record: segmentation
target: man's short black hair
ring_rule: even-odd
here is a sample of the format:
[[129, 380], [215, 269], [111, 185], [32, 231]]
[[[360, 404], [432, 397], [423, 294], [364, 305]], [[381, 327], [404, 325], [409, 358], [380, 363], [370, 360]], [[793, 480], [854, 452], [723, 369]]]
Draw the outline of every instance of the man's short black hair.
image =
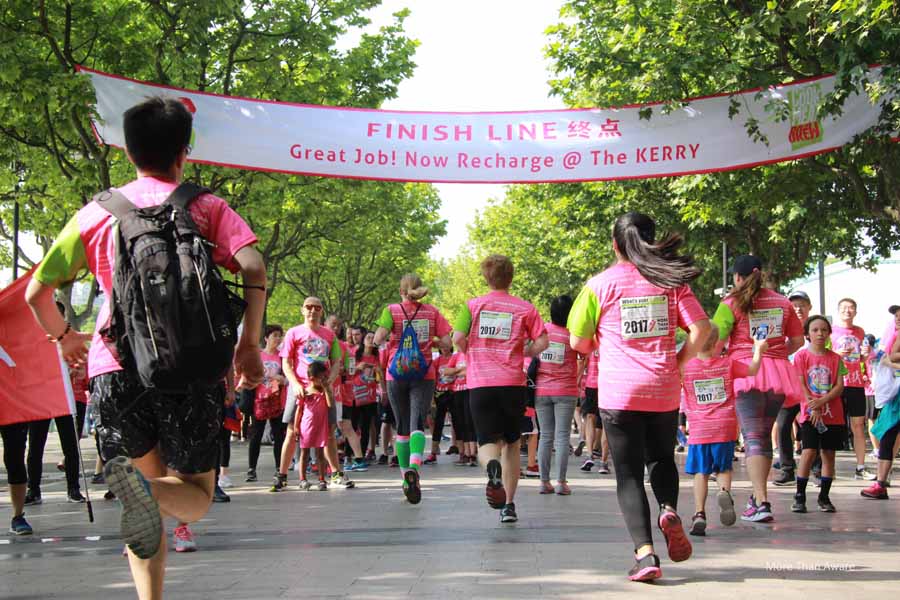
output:
[[180, 153], [189, 145], [192, 131], [192, 115], [179, 99], [152, 97], [128, 109], [123, 116], [123, 124], [126, 148], [135, 166], [142, 170], [157, 172], [167, 172], [175, 163]]

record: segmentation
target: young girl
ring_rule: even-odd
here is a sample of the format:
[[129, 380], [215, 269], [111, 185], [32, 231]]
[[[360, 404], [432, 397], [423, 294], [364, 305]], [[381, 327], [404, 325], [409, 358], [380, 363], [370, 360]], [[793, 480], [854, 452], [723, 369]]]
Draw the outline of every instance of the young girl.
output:
[[828, 496], [835, 472], [835, 451], [841, 448], [845, 438], [844, 413], [841, 398], [843, 390], [843, 376], [848, 372], [840, 356], [826, 347], [832, 332], [832, 326], [824, 316], [816, 315], [809, 318], [805, 324], [804, 331], [810, 343], [809, 347], [799, 350], [794, 359], [794, 365], [803, 384], [804, 394], [798, 419], [801, 424], [802, 453], [796, 481], [797, 490], [791, 510], [796, 513], [806, 513], [806, 489], [812, 464], [819, 449], [822, 457], [821, 487], [818, 498], [818, 509], [823, 512], [836, 512]]
[[683, 405], [690, 431], [685, 472], [694, 476], [694, 490], [695, 512], [689, 534], [704, 537], [707, 524], [705, 509], [710, 475], [716, 473], [720, 490], [716, 497], [720, 512], [720, 520], [723, 525], [732, 526], [736, 520], [733, 498], [730, 493], [734, 450], [737, 436], [737, 419], [735, 411], [734, 379], [751, 376], [758, 372], [763, 354], [768, 347], [765, 340], [755, 340], [752, 362], [748, 365], [729, 357], [715, 356], [712, 353], [718, 339], [718, 328], [713, 324], [709, 337], [697, 356], [686, 364], [683, 370]]
[[370, 449], [366, 456], [366, 460], [373, 459], [377, 438], [376, 426], [378, 415], [377, 395], [378, 383], [383, 377], [379, 361], [378, 349], [374, 344], [374, 332], [365, 332], [362, 343], [355, 349], [355, 370], [352, 380], [352, 392], [354, 396], [356, 405], [353, 413], [353, 428], [359, 430], [362, 448], [365, 452], [366, 445], [370, 443]]
[[308, 367], [307, 376], [309, 382], [298, 403], [297, 425], [295, 429], [299, 432], [299, 443], [301, 450], [300, 489], [304, 491], [310, 490], [312, 486], [306, 479], [307, 468], [310, 458], [310, 449], [316, 448], [319, 480], [318, 491], [327, 491], [327, 485], [324, 479], [326, 465], [324, 449], [328, 440], [328, 410], [333, 402], [330, 386], [326, 383], [327, 369], [323, 363], [313, 362]]

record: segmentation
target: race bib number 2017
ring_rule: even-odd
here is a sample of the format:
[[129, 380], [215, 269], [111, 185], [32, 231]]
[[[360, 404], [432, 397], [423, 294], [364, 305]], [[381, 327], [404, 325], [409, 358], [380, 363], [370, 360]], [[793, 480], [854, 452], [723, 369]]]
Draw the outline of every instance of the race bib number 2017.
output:
[[724, 403], [727, 399], [724, 378], [720, 377], [719, 378], [700, 380], [695, 380], [693, 384], [696, 400], [699, 405], [716, 404]]
[[478, 337], [484, 339], [492, 339], [507, 340], [511, 339], [511, 333], [513, 316], [512, 313], [491, 311], [481, 311], [479, 315], [478, 332]]
[[540, 358], [542, 362], [550, 363], [560, 365], [564, 364], [565, 358], [565, 345], [558, 342], [550, 342], [546, 350], [541, 353]]
[[638, 339], [665, 336], [669, 333], [668, 297], [664, 295], [626, 298], [620, 299], [621, 339]]
[[750, 336], [754, 341], [757, 337], [757, 332], [764, 324], [767, 328], [767, 338], [774, 338], [783, 337], [782, 328], [783, 312], [781, 308], [776, 308], [772, 309], [767, 309], [751, 310], [749, 316]]

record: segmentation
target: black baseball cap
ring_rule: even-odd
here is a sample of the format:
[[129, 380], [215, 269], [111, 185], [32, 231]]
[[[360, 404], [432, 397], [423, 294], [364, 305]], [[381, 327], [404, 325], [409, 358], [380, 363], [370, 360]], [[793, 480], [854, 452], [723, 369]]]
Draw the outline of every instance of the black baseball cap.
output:
[[732, 266], [729, 272], [738, 274], [744, 277], [748, 276], [755, 270], [762, 270], [762, 264], [759, 258], [751, 255], [741, 255], [736, 257]]
[[808, 294], [801, 290], [795, 290], [789, 293], [788, 300], [802, 299], [811, 304], [811, 300]]
[[900, 306], [896, 305], [893, 305], [888, 308], [890, 314], [895, 315], [898, 310], [900, 310]]

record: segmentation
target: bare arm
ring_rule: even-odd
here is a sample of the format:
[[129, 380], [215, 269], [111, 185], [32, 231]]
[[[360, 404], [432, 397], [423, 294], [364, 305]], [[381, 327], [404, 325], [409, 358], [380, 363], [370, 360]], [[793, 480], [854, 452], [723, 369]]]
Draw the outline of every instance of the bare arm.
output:
[[295, 374], [292, 357], [284, 357], [282, 360], [282, 368], [288, 381], [289, 381], [297, 396], [303, 396], [305, 392]]
[[693, 358], [702, 347], [709, 335], [711, 328], [708, 318], [693, 322], [688, 328], [688, 339], [678, 353], [677, 360], [679, 369], [683, 369], [684, 365], [692, 358]]
[[452, 349], [452, 344], [451, 339], [449, 334], [439, 337], [438, 345], [441, 350], [448, 350]]
[[[59, 343], [64, 360], [71, 366], [77, 366], [83, 364], [87, 357], [87, 351], [86, 342], [91, 339], [90, 334], [83, 334], [73, 329], [64, 334], [69, 326], [57, 308], [54, 298], [55, 287], [44, 284], [32, 278], [27, 287], [25, 294], [25, 299], [32, 311], [38, 323], [46, 333], [49, 340]], [[56, 341], [61, 334], [61, 339]]]
[[261, 338], [261, 326], [266, 304], [266, 272], [263, 257], [255, 247], [248, 246], [241, 248], [233, 257], [239, 267], [243, 284], [247, 286], [244, 290], [244, 298], [247, 304], [244, 316], [242, 333], [235, 350], [235, 374], [240, 388], [254, 388], [263, 380], [264, 372], [259, 352], [259, 342]]
[[767, 340], [754, 340], [754, 352], [752, 360], [748, 368], [748, 375], [753, 376], [757, 374], [761, 364], [762, 356], [768, 348]]
[[539, 356], [541, 352], [547, 348], [549, 344], [549, 339], [547, 333], [545, 332], [531, 343], [525, 350], [525, 356], [532, 357]]
[[460, 331], [453, 331], [453, 344], [458, 348], [460, 352], [466, 352], [467, 348], [467, 335]]
[[381, 346], [388, 338], [391, 332], [387, 328], [379, 326], [375, 333], [374, 342], [374, 346]]
[[571, 348], [580, 354], [586, 355], [593, 351], [598, 345], [595, 337], [587, 338], [583, 338], [573, 334], [570, 334], [570, 344]]

